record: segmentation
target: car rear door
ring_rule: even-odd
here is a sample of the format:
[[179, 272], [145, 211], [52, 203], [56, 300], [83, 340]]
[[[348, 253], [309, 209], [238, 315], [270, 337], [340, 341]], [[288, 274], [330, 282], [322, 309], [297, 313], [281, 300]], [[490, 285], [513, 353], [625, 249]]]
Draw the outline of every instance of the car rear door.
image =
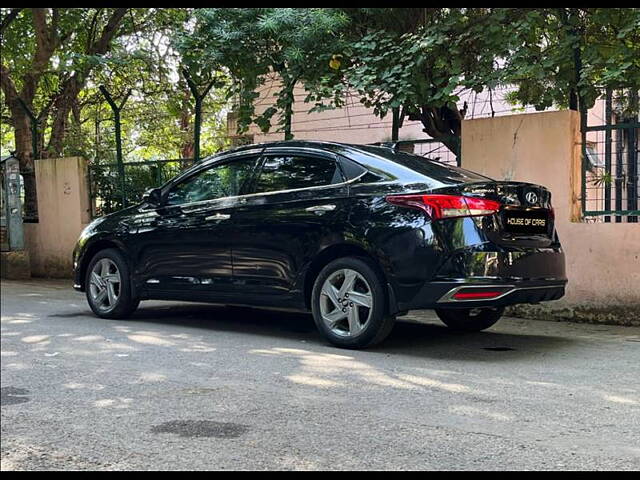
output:
[[289, 299], [294, 303], [302, 298], [300, 292], [304, 270], [317, 252], [343, 236], [343, 227], [348, 215], [348, 186], [339, 163], [334, 155], [326, 152], [310, 152], [303, 149], [273, 149], [264, 155], [259, 172], [255, 177], [245, 203], [234, 211], [234, 239], [232, 249], [234, 284], [244, 303], [284, 305]]

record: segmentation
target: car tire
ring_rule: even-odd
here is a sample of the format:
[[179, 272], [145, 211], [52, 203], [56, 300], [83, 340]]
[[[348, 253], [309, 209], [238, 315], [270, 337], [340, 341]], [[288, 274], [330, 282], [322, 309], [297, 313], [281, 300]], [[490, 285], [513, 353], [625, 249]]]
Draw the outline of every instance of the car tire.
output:
[[478, 332], [491, 327], [500, 319], [504, 312], [504, 308], [500, 308], [452, 309], [435, 309], [436, 313], [443, 323], [453, 330], [464, 332]]
[[118, 319], [128, 318], [138, 307], [140, 300], [132, 297], [131, 278], [128, 265], [122, 253], [115, 249], [106, 249], [99, 252], [92, 258], [86, 271], [85, 288], [87, 300], [92, 311], [101, 318]]
[[355, 349], [369, 347], [381, 342], [390, 334], [396, 318], [387, 314], [386, 293], [383, 280], [373, 264], [367, 258], [353, 257], [344, 257], [332, 261], [321, 270], [314, 283], [311, 300], [313, 318], [320, 333], [332, 344], [338, 347]]

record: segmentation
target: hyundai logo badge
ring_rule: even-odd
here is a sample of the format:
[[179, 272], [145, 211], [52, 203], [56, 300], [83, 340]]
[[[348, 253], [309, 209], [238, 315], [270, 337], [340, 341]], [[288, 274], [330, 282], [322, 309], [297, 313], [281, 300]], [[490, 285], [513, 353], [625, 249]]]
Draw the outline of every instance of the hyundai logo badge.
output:
[[525, 195], [525, 197], [526, 201], [530, 204], [534, 204], [538, 201], [538, 197], [536, 193], [531, 191]]

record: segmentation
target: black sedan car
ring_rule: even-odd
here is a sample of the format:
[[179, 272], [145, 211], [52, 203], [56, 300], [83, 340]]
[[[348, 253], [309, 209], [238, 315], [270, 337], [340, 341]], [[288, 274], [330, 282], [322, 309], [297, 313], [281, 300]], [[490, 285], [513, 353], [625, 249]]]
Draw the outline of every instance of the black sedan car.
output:
[[541, 186], [527, 183], [495, 181], [485, 176], [384, 147], [317, 142], [291, 141], [241, 147], [206, 159], [145, 196], [142, 203], [95, 220], [81, 234], [74, 252], [75, 288], [85, 292], [91, 309], [102, 318], [123, 318], [132, 314], [142, 299], [202, 301], [223, 304], [311, 311], [319, 331], [335, 346], [358, 348], [373, 345], [388, 336], [396, 317], [414, 309], [434, 309], [445, 324], [457, 330], [478, 331], [494, 325], [507, 305], [555, 300], [563, 296], [566, 283], [564, 254], [555, 229], [550, 192]]

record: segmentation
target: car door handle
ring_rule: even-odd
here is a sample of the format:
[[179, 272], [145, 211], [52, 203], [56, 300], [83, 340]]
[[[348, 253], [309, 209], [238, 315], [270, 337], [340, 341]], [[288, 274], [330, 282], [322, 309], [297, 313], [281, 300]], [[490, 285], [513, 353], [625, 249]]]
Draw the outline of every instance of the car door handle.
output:
[[185, 216], [186, 215], [182, 215], [178, 216], [174, 216], [165, 218], [158, 219], [155, 224], [158, 226], [171, 226], [179, 224], [184, 220]]
[[332, 211], [336, 208], [336, 204], [329, 204], [325, 205], [322, 205], [312, 206], [305, 209], [305, 211], [312, 212], [320, 214]]
[[205, 217], [205, 221], [220, 221], [227, 220], [232, 216], [228, 214], [223, 214], [217, 213], [217, 214]]

